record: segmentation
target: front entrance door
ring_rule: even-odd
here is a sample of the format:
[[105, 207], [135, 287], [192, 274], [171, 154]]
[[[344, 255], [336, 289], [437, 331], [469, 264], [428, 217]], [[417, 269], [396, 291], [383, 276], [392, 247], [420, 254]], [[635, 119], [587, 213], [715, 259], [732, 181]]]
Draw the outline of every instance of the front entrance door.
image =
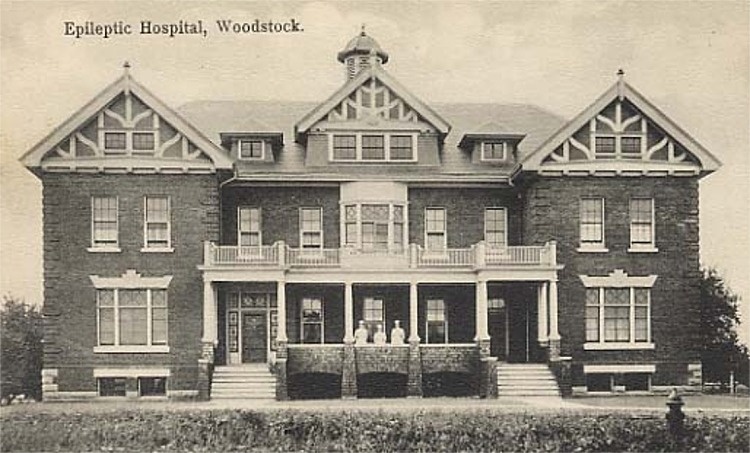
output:
[[266, 328], [266, 314], [261, 312], [246, 312], [242, 314], [242, 363], [249, 363], [266, 362], [267, 339]]
[[490, 344], [491, 355], [498, 358], [501, 361], [506, 361], [508, 353], [507, 322], [507, 308], [503, 299], [489, 299], [488, 323], [488, 327], [491, 339]]

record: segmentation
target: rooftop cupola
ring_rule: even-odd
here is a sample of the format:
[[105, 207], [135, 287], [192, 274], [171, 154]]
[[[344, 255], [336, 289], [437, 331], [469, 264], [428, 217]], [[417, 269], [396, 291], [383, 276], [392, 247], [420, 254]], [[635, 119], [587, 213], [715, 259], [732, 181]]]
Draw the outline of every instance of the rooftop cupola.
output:
[[364, 24], [360, 33], [348, 42], [344, 50], [340, 51], [337, 56], [338, 61], [344, 63], [346, 68], [346, 76], [347, 80], [352, 79], [362, 70], [376, 64], [383, 64], [387, 63], [389, 56], [379, 45], [374, 39], [366, 34]]

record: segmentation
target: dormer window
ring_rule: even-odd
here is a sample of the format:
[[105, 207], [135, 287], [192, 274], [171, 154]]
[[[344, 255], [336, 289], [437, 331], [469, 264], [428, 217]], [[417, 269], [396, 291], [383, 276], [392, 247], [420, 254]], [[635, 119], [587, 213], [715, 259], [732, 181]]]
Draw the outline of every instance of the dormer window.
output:
[[263, 160], [264, 156], [265, 148], [263, 140], [239, 140], [238, 149], [239, 147], [239, 158], [242, 160]]
[[481, 159], [484, 161], [505, 161], [507, 158], [507, 143], [503, 141], [483, 141], [481, 145]]
[[381, 162], [385, 161], [406, 162], [413, 162], [417, 160], [417, 133], [349, 133], [345, 134], [329, 134], [329, 159], [333, 162]]

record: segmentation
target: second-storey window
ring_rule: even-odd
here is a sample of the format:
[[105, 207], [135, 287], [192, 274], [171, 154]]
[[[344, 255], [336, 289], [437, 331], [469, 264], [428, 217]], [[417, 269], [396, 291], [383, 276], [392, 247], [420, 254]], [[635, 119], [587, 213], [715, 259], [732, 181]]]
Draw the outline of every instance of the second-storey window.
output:
[[601, 198], [585, 198], [580, 200], [580, 235], [581, 247], [586, 248], [600, 248], [604, 246], [604, 200]]
[[371, 204], [363, 204], [361, 207], [361, 214], [362, 248], [365, 250], [386, 250], [388, 246], [389, 212], [389, 205]]
[[253, 207], [238, 207], [238, 245], [243, 246], [260, 246], [262, 243], [261, 228], [261, 209]]
[[428, 299], [427, 302], [426, 325], [426, 343], [447, 343], [447, 323], [445, 309], [445, 303], [443, 299]]
[[115, 197], [92, 197], [92, 247], [97, 248], [116, 248], [118, 245], [118, 199]]
[[444, 250], [446, 247], [446, 217], [444, 208], [425, 208], [425, 245], [427, 250]]
[[170, 235], [170, 204], [169, 197], [163, 196], [146, 196], [145, 201], [144, 248], [169, 248], [171, 244]]
[[488, 246], [501, 247], [507, 245], [507, 218], [505, 208], [487, 208], [485, 211], [485, 240]]
[[300, 208], [300, 244], [302, 248], [311, 249], [315, 249], [322, 248], [323, 244], [322, 215], [322, 208]]
[[653, 199], [649, 198], [634, 198], [630, 200], [630, 246], [633, 248], [653, 248], [655, 245], [654, 232], [654, 206]]
[[321, 299], [317, 298], [303, 298], [301, 310], [301, 337], [302, 343], [323, 343], [324, 316], [323, 309], [323, 303]]
[[399, 251], [403, 250], [405, 239], [406, 213], [404, 205], [386, 203], [380, 204], [357, 203], [344, 205], [344, 215], [342, 219], [342, 243], [350, 248], [366, 251]]
[[102, 346], [126, 346], [133, 345], [148, 346], [167, 345], [167, 297], [166, 290], [160, 289], [102, 289], [97, 291], [98, 331], [98, 344]]

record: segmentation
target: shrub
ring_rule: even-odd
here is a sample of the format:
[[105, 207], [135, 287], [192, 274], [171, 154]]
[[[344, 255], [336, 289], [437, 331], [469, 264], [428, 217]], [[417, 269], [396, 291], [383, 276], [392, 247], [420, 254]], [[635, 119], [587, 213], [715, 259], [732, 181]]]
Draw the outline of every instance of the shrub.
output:
[[57, 413], [28, 414], [21, 411], [4, 415], [0, 429], [3, 451], [103, 450], [152, 451], [225, 451], [248, 450], [273, 451], [600, 451], [746, 451], [750, 438], [750, 417], [702, 417], [687, 419], [685, 438], [679, 441], [670, 440], [662, 415], [636, 418], [627, 415], [515, 414], [477, 411], [461, 413], [427, 412], [402, 413], [364, 412], [325, 412], [181, 411], [173, 412], [152, 410], [143, 412]]
[[17, 396], [22, 394], [35, 399], [41, 399], [42, 339], [42, 316], [36, 308], [29, 305], [10, 296], [3, 296], [4, 303], [0, 311], [0, 346], [0, 401], [4, 404], [9, 403]]

